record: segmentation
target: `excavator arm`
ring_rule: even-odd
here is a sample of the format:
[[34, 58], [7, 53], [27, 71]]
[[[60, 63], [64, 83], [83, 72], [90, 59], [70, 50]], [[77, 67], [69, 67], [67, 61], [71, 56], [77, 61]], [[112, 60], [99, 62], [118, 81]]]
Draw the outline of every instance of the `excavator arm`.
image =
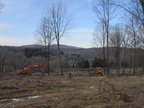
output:
[[41, 64], [32, 64], [27, 67], [23, 69], [25, 70], [16, 70], [17, 73], [22, 74], [27, 74], [29, 69], [32, 67], [40, 67], [40, 70], [42, 73], [43, 69], [43, 65]]

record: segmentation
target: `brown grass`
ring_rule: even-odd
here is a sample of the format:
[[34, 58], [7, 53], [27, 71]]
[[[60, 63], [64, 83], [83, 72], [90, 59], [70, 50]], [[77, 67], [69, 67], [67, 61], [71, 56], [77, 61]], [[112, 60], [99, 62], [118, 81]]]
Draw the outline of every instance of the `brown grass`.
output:
[[[144, 76], [109, 76], [111, 77], [97, 75], [91, 76], [90, 77], [88, 73], [76, 72], [71, 72], [71, 78], [69, 78], [69, 73], [68, 73], [63, 76], [58, 75], [46, 76], [42, 76], [38, 74], [29, 75], [25, 75], [7, 74], [8, 75], [1, 74], [0, 77], [0, 107], [4, 108], [8, 108], [12, 106], [18, 108], [142, 108], [144, 105]], [[40, 96], [36, 98], [29, 98], [29, 96]]]

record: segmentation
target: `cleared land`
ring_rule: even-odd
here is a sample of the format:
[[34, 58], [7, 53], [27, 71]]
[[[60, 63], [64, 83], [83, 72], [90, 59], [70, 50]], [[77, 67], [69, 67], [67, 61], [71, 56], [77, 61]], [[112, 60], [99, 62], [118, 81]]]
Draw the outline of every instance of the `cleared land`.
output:
[[10, 107], [19, 108], [143, 108], [144, 104], [144, 76], [109, 76], [111, 77], [95, 75], [91, 76], [86, 72], [71, 72], [73, 78], [69, 78], [69, 73], [67, 73], [63, 76], [59, 75], [43, 76], [41, 74], [23, 75], [16, 75], [15, 73], [11, 74], [0, 74], [0, 107], [3, 108], [12, 108]]

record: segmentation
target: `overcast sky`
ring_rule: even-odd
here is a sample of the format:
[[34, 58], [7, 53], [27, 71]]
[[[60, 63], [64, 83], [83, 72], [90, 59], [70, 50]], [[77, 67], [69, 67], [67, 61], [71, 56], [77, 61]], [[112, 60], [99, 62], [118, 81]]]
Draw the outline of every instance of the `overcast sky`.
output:
[[[10, 45], [17, 46], [31, 44], [35, 44], [36, 42], [34, 34], [36, 29], [39, 25], [42, 17], [43, 9], [49, 4], [51, 0], [1, 0], [4, 4], [4, 8], [0, 11], [0, 45]], [[65, 3], [68, 9], [68, 13], [72, 16], [74, 24], [75, 24], [74, 28], [69, 31], [66, 35], [66, 36], [61, 39], [60, 43], [63, 44], [74, 46], [87, 48], [89, 47], [93, 47], [92, 44], [92, 36], [95, 25], [94, 20], [95, 15], [94, 14], [92, 10], [92, 0], [63, 0], [63, 3]], [[57, 1], [59, 0], [54, 0]]]

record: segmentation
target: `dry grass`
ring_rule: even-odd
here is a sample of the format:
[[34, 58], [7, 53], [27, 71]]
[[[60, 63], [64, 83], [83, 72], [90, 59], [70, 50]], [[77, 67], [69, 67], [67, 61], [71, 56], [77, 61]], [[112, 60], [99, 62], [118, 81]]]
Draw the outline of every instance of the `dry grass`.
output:
[[[71, 78], [69, 78], [69, 73], [68, 73], [63, 76], [58, 75], [46, 76], [42, 76], [38, 74], [29, 75], [3, 74], [0, 75], [0, 107], [5, 108], [13, 107], [20, 108], [142, 108], [144, 105], [144, 76], [111, 76], [111, 77], [95, 75], [96, 76], [89, 76], [88, 73], [77, 72], [71, 72]], [[30, 98], [30, 96], [35, 96], [34, 98]]]

